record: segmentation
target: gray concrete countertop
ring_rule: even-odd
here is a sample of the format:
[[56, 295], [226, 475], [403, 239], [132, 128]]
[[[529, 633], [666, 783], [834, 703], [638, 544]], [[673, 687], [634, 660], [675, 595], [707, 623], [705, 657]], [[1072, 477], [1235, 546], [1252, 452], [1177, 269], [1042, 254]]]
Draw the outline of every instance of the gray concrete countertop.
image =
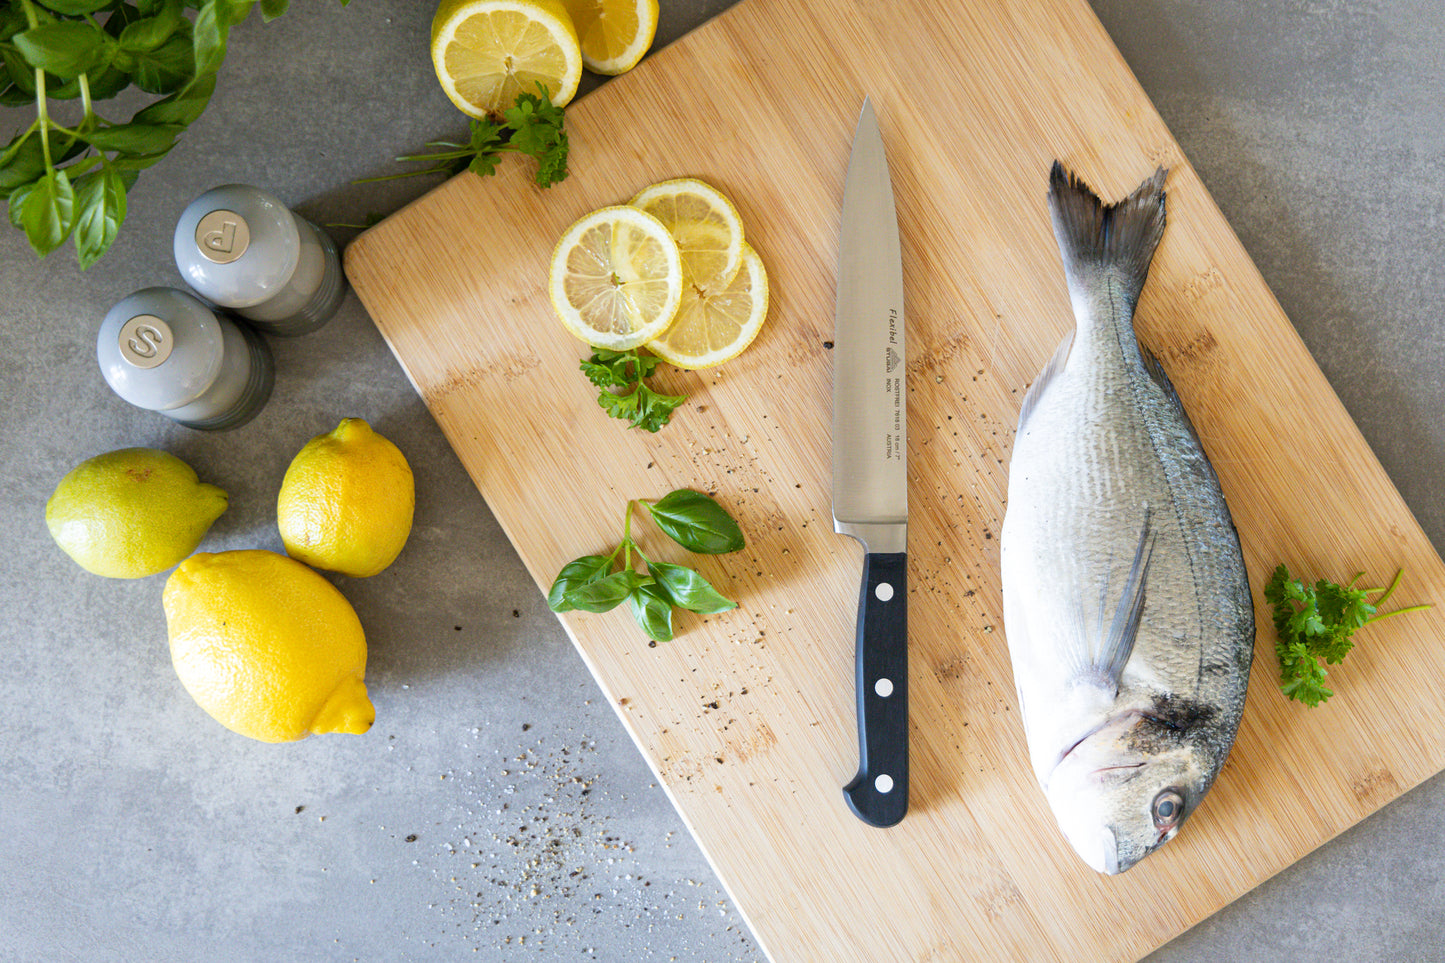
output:
[[[310, 0], [268, 25], [255, 14], [236, 30], [211, 108], [129, 194], [130, 215], [112, 252], [83, 274], [69, 249], [37, 261], [19, 232], [0, 228], [0, 451], [0, 613], [0, 961], [672, 960], [725, 962], [759, 960], [760, 949], [354, 295], [324, 330], [274, 345], [278, 378], [270, 405], [241, 431], [191, 432], [116, 399], [95, 369], [95, 328], [112, 303], [143, 285], [183, 285], [170, 256], [171, 231], [185, 203], [214, 184], [237, 180], [267, 186], [317, 224], [340, 226], [394, 211], [438, 182], [424, 179], [358, 187], [354, 179], [395, 169], [390, 158], [466, 128], [436, 85], [426, 51], [433, 2]], [[1216, 0], [1092, 0], [1095, 9], [1437, 548], [1444, 546], [1445, 343], [1439, 318], [1445, 297], [1445, 23], [1436, 0]], [[280, 548], [273, 499], [294, 451], [345, 416], [362, 416], [405, 451], [416, 474], [419, 503], [410, 544], [393, 568], [370, 580], [337, 579], [367, 627], [377, 724], [369, 735], [268, 747], [227, 733], [188, 699], [168, 662], [161, 577], [126, 583], [85, 575], [52, 544], [43, 524], [44, 503], [62, 474], [89, 455], [136, 444], [172, 450], [231, 496], [203, 549]], [[1150, 956], [1151, 961], [1437, 961], [1445, 951], [1445, 778], [1434, 778]], [[722, 10], [728, 0], [664, 0], [659, 46]], [[27, 110], [0, 108], [0, 136], [30, 123]], [[343, 244], [357, 231], [329, 228]]]

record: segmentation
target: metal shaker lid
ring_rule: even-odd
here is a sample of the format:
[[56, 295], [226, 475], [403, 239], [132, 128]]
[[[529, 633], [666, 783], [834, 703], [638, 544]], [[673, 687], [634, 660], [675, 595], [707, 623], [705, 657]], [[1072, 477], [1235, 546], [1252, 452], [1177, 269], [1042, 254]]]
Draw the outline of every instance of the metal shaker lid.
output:
[[172, 245], [179, 272], [196, 291], [215, 304], [231, 308], [251, 307], [269, 300], [288, 286], [300, 256], [300, 236], [292, 211], [272, 194], [250, 185], [230, 184], [211, 189], [187, 205], [177, 224]]
[[104, 318], [97, 339], [97, 359], [105, 380], [121, 398], [139, 407], [160, 412], [194, 402], [210, 388], [221, 372], [224, 353], [221, 323], [206, 305], [186, 292], [166, 287], [152, 287], [136, 292], [115, 305]]

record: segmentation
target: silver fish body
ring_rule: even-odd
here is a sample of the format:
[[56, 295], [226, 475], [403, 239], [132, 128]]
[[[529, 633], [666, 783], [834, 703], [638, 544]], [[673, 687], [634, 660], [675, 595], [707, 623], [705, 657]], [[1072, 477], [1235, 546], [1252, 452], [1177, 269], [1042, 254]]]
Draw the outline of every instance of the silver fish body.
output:
[[1077, 323], [1025, 397], [1010, 463], [1007, 510], [1000, 538], [1005, 629], [1032, 765], [1061, 830], [1082, 859], [1101, 873], [1121, 873], [1170, 839], [1201, 802], [1227, 758], [1243, 712], [1255, 632], [1252, 600], [1238, 537], [1215, 474], [1172, 385], [1133, 333], [1133, 313], [1165, 221], [1162, 169], [1119, 204], [1108, 206], [1055, 163], [1051, 177], [1050, 206]]

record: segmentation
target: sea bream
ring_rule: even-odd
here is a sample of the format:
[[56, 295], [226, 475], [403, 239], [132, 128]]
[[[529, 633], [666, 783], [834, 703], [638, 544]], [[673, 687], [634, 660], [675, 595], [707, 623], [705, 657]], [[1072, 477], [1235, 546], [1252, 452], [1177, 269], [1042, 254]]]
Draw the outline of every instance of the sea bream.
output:
[[1056, 162], [1050, 176], [1049, 205], [1076, 322], [1024, 398], [1009, 468], [1008, 503], [1000, 538], [1005, 631], [1032, 765], [1064, 836], [1086, 863], [1103, 874], [1122, 873], [1173, 837], [1202, 802], [1230, 752], [1243, 711], [1255, 633], [1253, 606], [1240, 544], [1217, 477], [1167, 375], [1135, 335], [1132, 318], [1165, 222], [1165, 171], [1159, 170], [1119, 204], [1107, 205]]

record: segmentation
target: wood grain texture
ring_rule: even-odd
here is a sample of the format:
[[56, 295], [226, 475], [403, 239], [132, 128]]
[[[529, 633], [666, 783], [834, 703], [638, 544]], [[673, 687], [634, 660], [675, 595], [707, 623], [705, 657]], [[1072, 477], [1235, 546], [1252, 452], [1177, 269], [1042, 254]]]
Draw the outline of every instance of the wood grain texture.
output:
[[[542, 589], [568, 559], [614, 545], [625, 501], [687, 486], [713, 492], [741, 521], [749, 547], [699, 566], [741, 608], [715, 617], [680, 616], [676, 641], [649, 646], [624, 611], [562, 616], [568, 632], [773, 960], [1135, 960], [1444, 767], [1445, 705], [1418, 681], [1445, 674], [1445, 610], [1371, 626], [1346, 665], [1330, 670], [1338, 698], [1313, 712], [1282, 698], [1261, 585], [1279, 560], [1312, 575], [1387, 581], [1398, 564], [1408, 570], [1402, 601], [1445, 599], [1445, 569], [1084, 0], [1002, 0], [962, 5], [875, 0], [819, 5], [800, 0], [747, 0], [568, 109], [573, 175], [545, 193], [531, 187], [525, 165], [508, 161], [496, 178], [458, 177], [359, 237], [345, 253], [350, 281]], [[1176, 840], [1119, 879], [1096, 876], [1066, 846], [1030, 773], [1002, 631], [997, 550], [1013, 430], [1022, 395], [1073, 320], [1046, 209], [1047, 168], [1057, 157], [1108, 198], [1119, 198], [1160, 165], [1168, 166], [1169, 222], [1140, 305], [1137, 328], [1173, 378], [1219, 474], [1242, 538], [1262, 625], [1240, 739], [1212, 794]], [[839, 205], [851, 134], [864, 95], [873, 97], [889, 154], [902, 231], [909, 355], [911, 813], [898, 828], [873, 830], [849, 814], [840, 789], [856, 769], [852, 645], [861, 551], [831, 529], [829, 464], [831, 324]], [[575, 365], [586, 352], [553, 318], [544, 287], [552, 246], [573, 219], [662, 178], [699, 175], [732, 196], [771, 275], [770, 321], [746, 354], [700, 374], [661, 368], [660, 382], [692, 399], [657, 436], [605, 418]], [[675, 561], [683, 554], [640, 520], [644, 550]]]

